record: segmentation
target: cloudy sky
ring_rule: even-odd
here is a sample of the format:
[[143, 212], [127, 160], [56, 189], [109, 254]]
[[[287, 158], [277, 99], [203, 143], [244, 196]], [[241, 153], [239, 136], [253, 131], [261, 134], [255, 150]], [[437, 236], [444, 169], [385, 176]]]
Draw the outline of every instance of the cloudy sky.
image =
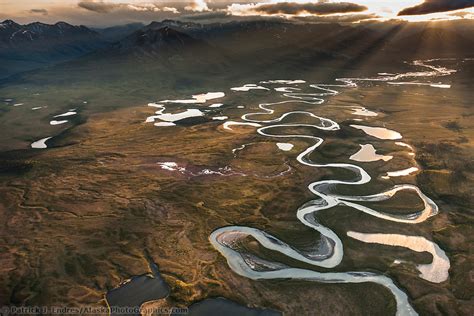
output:
[[213, 0], [37, 0], [0, 0], [0, 20], [11, 19], [23, 23], [34, 21], [40, 21], [50, 23], [62, 20], [75, 24], [82, 24], [94, 26], [102, 26], [115, 25], [136, 22], [148, 22], [167, 18], [200, 21], [204, 22], [221, 21], [236, 19], [251, 19], [257, 17], [281, 18], [312, 22], [337, 22], [356, 23], [362, 21], [400, 19], [410, 21], [425, 21], [449, 19], [474, 19], [474, 0], [342, 0], [338, 1], [326, 0], [255, 0], [251, 1]]

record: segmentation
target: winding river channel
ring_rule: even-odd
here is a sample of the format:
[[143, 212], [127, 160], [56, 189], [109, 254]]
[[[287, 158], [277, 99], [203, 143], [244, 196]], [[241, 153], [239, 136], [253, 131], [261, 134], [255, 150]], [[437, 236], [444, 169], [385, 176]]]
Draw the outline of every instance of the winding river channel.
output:
[[[297, 155], [297, 160], [300, 164], [315, 168], [339, 168], [349, 170], [355, 175], [355, 179], [351, 181], [333, 179], [313, 182], [307, 186], [316, 199], [306, 203], [296, 210], [296, 216], [302, 224], [313, 229], [322, 235], [316, 250], [307, 252], [296, 249], [278, 238], [256, 228], [240, 226], [230, 226], [217, 229], [210, 236], [211, 243], [226, 259], [232, 270], [241, 275], [253, 279], [271, 279], [288, 278], [333, 283], [356, 283], [371, 282], [379, 284], [390, 290], [396, 301], [398, 315], [417, 315], [405, 293], [387, 276], [371, 272], [357, 271], [323, 273], [307, 269], [294, 268], [278, 262], [270, 262], [252, 254], [241, 252], [237, 245], [239, 241], [251, 235], [262, 246], [291, 258], [317, 267], [332, 268], [339, 265], [344, 254], [342, 241], [333, 230], [320, 224], [317, 219], [318, 212], [338, 206], [344, 205], [378, 218], [399, 223], [418, 224], [439, 213], [437, 205], [416, 186], [407, 184], [396, 185], [380, 193], [363, 196], [347, 196], [332, 194], [328, 188], [338, 185], [362, 185], [371, 182], [371, 176], [361, 167], [355, 164], [337, 163], [320, 164], [310, 160], [308, 156], [323, 143], [323, 139], [314, 135], [284, 134], [276, 132], [283, 127], [303, 127], [327, 131], [339, 130], [340, 126], [331, 119], [318, 116], [308, 111], [291, 111], [272, 119], [260, 119], [274, 113], [272, 106], [287, 103], [299, 102], [318, 105], [325, 101], [324, 97], [333, 96], [340, 93], [340, 89], [357, 87], [357, 82], [368, 81], [376, 81], [401, 84], [424, 84], [414, 80], [422, 78], [445, 76], [452, 74], [454, 70], [431, 65], [434, 60], [413, 62], [414, 66], [421, 67], [427, 70], [397, 74], [382, 74], [373, 78], [337, 78], [338, 84], [311, 84], [310, 87], [315, 89], [315, 93], [300, 93], [298, 88], [287, 87], [274, 89], [282, 92], [289, 100], [273, 103], [264, 103], [259, 105], [259, 111], [245, 114], [241, 117], [244, 122], [263, 125], [256, 130], [261, 136], [283, 139], [306, 139], [314, 143]], [[421, 237], [384, 234], [366, 234], [371, 238], [364, 238], [364, 234], [349, 231], [348, 236], [366, 242], [405, 247], [417, 251], [429, 251], [434, 255], [433, 264], [423, 267], [420, 276], [432, 282], [441, 282], [446, 280], [448, 276], [449, 260], [441, 249], [435, 244]], [[413, 191], [422, 200], [424, 207], [407, 215], [395, 215], [382, 212], [360, 204], [362, 202], [376, 202], [390, 199], [399, 191]], [[361, 129], [369, 135], [383, 139], [393, 140], [402, 138], [399, 133], [381, 128], [375, 128], [360, 126], [352, 126]], [[307, 115], [317, 121], [313, 124], [280, 124], [284, 118], [293, 114]], [[270, 80], [260, 83], [265, 85], [302, 83], [303, 81]], [[447, 88], [446, 84], [429, 84], [434, 88]], [[245, 88], [263, 89], [261, 86], [246, 85]], [[234, 91], [249, 91], [246, 89], [234, 89]]]
[[[318, 232], [320, 236], [312, 250], [301, 250], [259, 229], [243, 226], [229, 226], [219, 228], [212, 232], [209, 239], [212, 244], [226, 259], [231, 269], [238, 274], [251, 279], [280, 279], [285, 278], [328, 283], [359, 283], [372, 282], [382, 285], [392, 293], [396, 301], [397, 315], [418, 315], [410, 303], [407, 294], [403, 291], [386, 275], [365, 271], [331, 272], [318, 272], [313, 270], [292, 267], [280, 262], [270, 261], [242, 249], [238, 244], [250, 236], [266, 249], [277, 252], [287, 257], [316, 267], [333, 268], [340, 264], [344, 255], [343, 244], [339, 236], [329, 227], [323, 226], [318, 220], [318, 213], [339, 206], [345, 206], [380, 219], [410, 225], [421, 223], [438, 213], [438, 206], [415, 185], [407, 184], [399, 184], [378, 193], [363, 196], [341, 195], [333, 193], [335, 186], [358, 186], [368, 184], [372, 178], [361, 166], [350, 163], [320, 163], [310, 160], [310, 155], [320, 147], [325, 140], [313, 134], [288, 134], [280, 132], [286, 128], [302, 128], [328, 132], [340, 130], [340, 125], [331, 119], [319, 116], [305, 110], [295, 110], [284, 113], [275, 118], [270, 118], [275, 112], [273, 107], [288, 103], [294, 105], [299, 103], [317, 105], [324, 103], [325, 98], [339, 94], [346, 89], [355, 88], [362, 82], [376, 82], [394, 85], [419, 85], [445, 89], [451, 86], [430, 79], [451, 75], [455, 70], [433, 65], [439, 60], [413, 61], [412, 66], [420, 70], [398, 74], [380, 73], [376, 77], [362, 78], [338, 78], [334, 84], [309, 84], [310, 92], [302, 92], [300, 86], [307, 83], [303, 80], [270, 80], [231, 88], [232, 93], [251, 93], [256, 90], [281, 93], [287, 100], [270, 103], [262, 103], [258, 105], [258, 110], [242, 115], [240, 121], [225, 121], [222, 125], [224, 130], [231, 130], [232, 126], [243, 125], [254, 127], [259, 135], [284, 141], [276, 145], [283, 151], [292, 150], [293, 144], [286, 142], [292, 139], [306, 140], [311, 144], [298, 154], [296, 159], [302, 165], [312, 168], [344, 169], [353, 174], [353, 180], [341, 180], [335, 179], [315, 181], [308, 185], [308, 189], [315, 198], [296, 209], [296, 218], [304, 225]], [[433, 257], [432, 264], [417, 265], [421, 278], [434, 283], [447, 281], [450, 262], [443, 250], [433, 242], [422, 237], [391, 234], [366, 234], [362, 232], [349, 231], [346, 236], [364, 242], [403, 247], [419, 252], [429, 252]], [[207, 93], [184, 100], [166, 100], [150, 105], [160, 109], [146, 121], [150, 123], [154, 121], [155, 126], [171, 126], [175, 118], [205, 115], [198, 109], [188, 109], [180, 115], [164, 114], [165, 108], [163, 103], [203, 103], [209, 100], [222, 97], [224, 93]], [[388, 213], [368, 207], [364, 204], [389, 200], [400, 192], [408, 192], [416, 194], [423, 203], [423, 208], [401, 215]], [[400, 133], [383, 127], [359, 125], [349, 125], [352, 128], [361, 130], [368, 136], [391, 142], [412, 150], [412, 146], [398, 141], [403, 137]], [[392, 156], [376, 156], [374, 146], [360, 145], [364, 152], [352, 161], [373, 161], [379, 159], [390, 160]], [[294, 115], [306, 115], [313, 123], [281, 123], [285, 118]], [[377, 116], [376, 112], [358, 106], [352, 111], [354, 115]], [[247, 144], [233, 150], [233, 154], [245, 148]], [[413, 166], [409, 170], [416, 171], [419, 169]], [[368, 155], [372, 158], [359, 158]], [[155, 119], [165, 121], [156, 123]], [[398, 176], [394, 173], [388, 176]]]

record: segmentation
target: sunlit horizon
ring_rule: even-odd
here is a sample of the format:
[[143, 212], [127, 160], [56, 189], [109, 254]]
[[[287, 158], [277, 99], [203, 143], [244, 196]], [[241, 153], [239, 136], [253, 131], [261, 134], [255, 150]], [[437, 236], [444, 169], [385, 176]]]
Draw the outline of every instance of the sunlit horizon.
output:
[[[0, 20], [11, 19], [21, 23], [28, 23], [37, 21], [48, 23], [63, 21], [73, 24], [81, 24], [95, 26], [119, 25], [134, 22], [140, 22], [144, 23], [168, 19], [179, 19], [198, 20], [203, 23], [244, 18], [263, 17], [283, 18], [288, 20], [304, 18], [306, 22], [328, 22], [357, 23], [367, 21], [389, 21], [394, 20], [410, 22], [419, 22], [457, 20], [474, 20], [474, 7], [442, 12], [414, 15], [397, 15], [404, 9], [420, 5], [424, 1], [416, 0], [403, 0], [399, 1], [387, 0], [319, 1], [297, 0], [289, 1], [285, 0], [235, 1], [208, 1], [200, 0], [178, 1], [109, 0], [101, 1], [89, 0], [79, 1], [75, 0], [59, 1], [27, 1], [23, 0], [15, 1], [8, 0], [1, 3]], [[331, 5], [334, 4], [351, 4], [361, 9], [356, 11], [336, 12], [312, 12], [306, 9], [306, 5]], [[273, 6], [282, 4], [301, 6], [294, 13], [274, 12], [268, 13], [259, 11], [262, 6]]]

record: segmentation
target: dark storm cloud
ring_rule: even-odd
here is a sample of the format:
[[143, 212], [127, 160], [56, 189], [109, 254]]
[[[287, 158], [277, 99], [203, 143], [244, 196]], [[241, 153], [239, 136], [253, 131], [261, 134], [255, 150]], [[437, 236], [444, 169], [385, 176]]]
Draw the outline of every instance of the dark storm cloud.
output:
[[406, 15], [420, 15], [441, 12], [450, 11], [472, 7], [474, 7], [474, 0], [425, 0], [422, 4], [404, 9], [398, 13], [399, 16]]
[[119, 3], [101, 0], [80, 0], [77, 5], [81, 8], [92, 12], [105, 14], [117, 11], [130, 12], [141, 12], [145, 14], [151, 12], [157, 13], [158, 12], [168, 12], [172, 14], [177, 14], [184, 11], [191, 12], [207, 12], [212, 10], [208, 8], [207, 2], [204, 0], [186, 0], [154, 1], [152, 0], [140, 2], [132, 2], [125, 0]]
[[223, 11], [212, 11], [214, 12], [199, 13], [188, 15], [182, 15], [181, 18], [191, 20], [202, 21], [207, 20], [226, 19], [230, 17], [230, 16], [227, 12]]
[[367, 10], [367, 7], [353, 3], [345, 2], [333, 3], [325, 2], [309, 3], [311, 2], [305, 3], [282, 2], [280, 3], [264, 4], [256, 6], [253, 10], [257, 12], [271, 15], [274, 14], [281, 14], [296, 15], [301, 13], [305, 13], [317, 15], [324, 15], [340, 13], [344, 13], [361, 12]]
[[133, 3], [117, 3], [107, 2], [100, 0], [82, 0], [84, 1], [79, 1], [77, 5], [81, 8], [94, 12], [99, 13], [108, 13], [119, 10], [133, 12], [158, 12], [163, 11], [175, 13], [179, 11], [175, 8], [152, 2], [135, 4]]
[[293, 17], [292, 20], [308, 23], [352, 23], [359, 22], [368, 21], [380, 18], [380, 16], [373, 14], [346, 14], [342, 15], [335, 15], [315, 16]]
[[107, 13], [112, 11], [112, 10], [120, 8], [121, 6], [120, 4], [108, 3], [106, 3], [102, 1], [79, 1], [78, 4], [79, 7], [84, 9], [98, 13]]
[[28, 11], [30, 12], [29, 13], [35, 14], [48, 15], [48, 11], [45, 9], [32, 9]]

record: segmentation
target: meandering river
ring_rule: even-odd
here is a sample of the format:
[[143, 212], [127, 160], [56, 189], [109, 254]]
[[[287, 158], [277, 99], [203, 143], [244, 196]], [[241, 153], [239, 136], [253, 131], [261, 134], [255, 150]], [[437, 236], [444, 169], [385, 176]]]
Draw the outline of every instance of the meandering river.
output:
[[[310, 112], [301, 110], [287, 112], [275, 118], [265, 119], [274, 114], [273, 106], [288, 103], [322, 104], [326, 97], [338, 94], [344, 89], [357, 87], [358, 82], [367, 81], [377, 81], [392, 84], [404, 84], [429, 85], [434, 88], [450, 88], [442, 83], [426, 83], [412, 80], [416, 80], [451, 75], [455, 70], [431, 65], [435, 60], [413, 62], [414, 66], [426, 69], [422, 71], [394, 74], [382, 73], [372, 78], [341, 78], [336, 80], [341, 84], [310, 84], [315, 92], [297, 92], [300, 88], [286, 87], [279, 87], [271, 89], [273, 84], [303, 84], [304, 80], [272, 80], [233, 88], [233, 91], [249, 91], [253, 89], [265, 89], [281, 92], [288, 100], [271, 103], [263, 103], [259, 105], [259, 111], [245, 114], [241, 117], [242, 123], [258, 127], [256, 132], [262, 136], [280, 139], [304, 139], [313, 143], [302, 151], [296, 158], [300, 164], [314, 168], [336, 168], [350, 170], [354, 175], [354, 179], [349, 181], [336, 179], [316, 181], [309, 184], [308, 189], [316, 197], [296, 210], [296, 216], [302, 224], [313, 229], [322, 235], [316, 248], [309, 251], [302, 251], [259, 229], [243, 226], [230, 226], [217, 229], [210, 236], [210, 242], [226, 259], [231, 269], [238, 274], [253, 279], [269, 279], [288, 278], [333, 283], [354, 283], [373, 282], [381, 285], [391, 291], [397, 303], [397, 315], [417, 315], [406, 294], [387, 276], [371, 272], [357, 271], [322, 273], [307, 269], [295, 268], [282, 263], [269, 261], [252, 254], [244, 252], [238, 247], [239, 241], [250, 236], [267, 249], [278, 252], [290, 258], [318, 267], [333, 268], [339, 265], [344, 255], [343, 245], [338, 235], [329, 227], [323, 226], [318, 220], [318, 212], [338, 206], [344, 205], [381, 219], [406, 224], [418, 224], [439, 213], [437, 205], [416, 186], [408, 184], [396, 185], [376, 194], [361, 196], [349, 196], [333, 194], [331, 189], [338, 185], [348, 185], [355, 186], [368, 184], [371, 180], [370, 176], [360, 165], [334, 162], [323, 164], [312, 161], [309, 156], [324, 142], [323, 138], [309, 134], [286, 134], [277, 132], [283, 128], [288, 127], [293, 128], [302, 127], [326, 131], [335, 131], [340, 129], [339, 124], [331, 119], [318, 116]], [[448, 278], [449, 260], [442, 249], [434, 243], [422, 237], [384, 234], [365, 234], [357, 232], [348, 232], [348, 236], [364, 242], [405, 247], [417, 251], [429, 251], [433, 256], [433, 264], [419, 265], [420, 277], [432, 282], [443, 282]], [[423, 208], [404, 215], [389, 214], [366, 206], [361, 203], [387, 201], [400, 191], [412, 191], [423, 201]], [[351, 125], [351, 127], [364, 131], [368, 136], [390, 141], [401, 139], [401, 133], [377, 126]], [[308, 116], [316, 122], [312, 124], [284, 124], [280, 122], [287, 117], [295, 114]], [[355, 113], [376, 116], [375, 112], [360, 107]]]
[[[330, 132], [340, 130], [341, 126], [335, 120], [317, 115], [304, 109], [288, 111], [276, 117], [274, 107], [286, 104], [321, 105], [329, 97], [357, 87], [362, 82], [376, 82], [394, 85], [420, 85], [435, 89], [445, 89], [451, 86], [431, 80], [453, 74], [455, 70], [433, 65], [437, 60], [419, 61], [413, 61], [412, 66], [422, 70], [403, 73], [378, 73], [376, 77], [362, 78], [338, 78], [335, 83], [308, 84], [303, 80], [268, 80], [230, 88], [231, 93], [253, 93], [258, 90], [268, 93], [279, 93], [287, 100], [259, 104], [257, 110], [242, 115], [240, 121], [221, 116], [223, 130], [230, 130], [239, 125], [249, 128], [255, 128], [259, 135], [278, 140], [277, 147], [283, 151], [292, 151], [294, 147], [290, 140], [305, 140], [311, 144], [297, 155], [296, 160], [302, 165], [311, 168], [343, 169], [353, 174], [352, 180], [333, 179], [314, 181], [306, 187], [315, 197], [294, 211], [301, 224], [312, 229], [320, 234], [320, 238], [310, 250], [301, 250], [260, 229], [244, 226], [221, 227], [212, 232], [209, 239], [212, 244], [226, 259], [230, 268], [237, 273], [250, 279], [278, 279], [287, 278], [332, 283], [359, 283], [372, 282], [382, 285], [392, 293], [396, 301], [397, 315], [418, 315], [410, 303], [407, 294], [386, 275], [367, 271], [324, 272], [292, 267], [280, 262], [268, 260], [242, 249], [240, 242], [249, 237], [255, 239], [262, 247], [303, 263], [329, 269], [337, 267], [344, 257], [344, 246], [340, 237], [329, 227], [322, 225], [318, 220], [318, 213], [331, 210], [337, 206], [345, 206], [383, 220], [412, 225], [421, 223], [438, 213], [438, 205], [413, 184], [399, 184], [370, 195], [342, 195], [334, 193], [336, 186], [359, 186], [371, 184], [371, 175], [361, 166], [354, 163], [319, 163], [309, 158], [323, 144], [324, 138], [316, 136], [318, 131]], [[349, 230], [346, 236], [363, 242], [402, 247], [419, 252], [429, 252], [433, 257], [432, 264], [417, 265], [421, 278], [436, 283], [447, 281], [450, 262], [445, 253], [437, 244], [423, 237], [394, 234], [371, 234]], [[192, 96], [192, 99], [166, 100], [148, 105], [159, 109], [145, 121], [161, 127], [171, 128], [181, 119], [194, 116], [206, 116], [200, 109], [187, 109], [182, 112], [173, 114], [165, 113], [165, 104], [175, 103], [188, 104], [202, 104], [225, 96], [225, 92], [209, 92]], [[409, 192], [417, 195], [423, 204], [422, 208], [400, 214], [393, 214], [368, 207], [367, 204], [389, 200], [401, 192]], [[369, 138], [393, 143], [413, 156], [413, 146], [400, 141], [403, 137], [399, 132], [380, 126], [371, 126], [352, 124], [350, 128], [361, 130]], [[362, 150], [349, 157], [352, 161], [365, 163], [380, 160], [389, 161], [393, 156], [377, 155], [372, 144], [359, 144]], [[419, 171], [416, 165], [403, 170], [390, 172], [380, 177], [386, 179], [390, 177], [403, 176]], [[351, 106], [352, 115], [375, 117], [378, 113], [360, 106]], [[286, 117], [307, 116], [311, 123], [281, 123]], [[314, 132], [303, 134], [284, 133], [288, 128], [293, 129], [303, 128]], [[166, 162], [165, 170], [184, 172], [173, 162]], [[251, 143], [242, 145], [232, 151], [236, 160], [238, 151], [244, 150]], [[206, 107], [222, 107], [221, 102]], [[309, 85], [303, 91], [302, 85]]]

